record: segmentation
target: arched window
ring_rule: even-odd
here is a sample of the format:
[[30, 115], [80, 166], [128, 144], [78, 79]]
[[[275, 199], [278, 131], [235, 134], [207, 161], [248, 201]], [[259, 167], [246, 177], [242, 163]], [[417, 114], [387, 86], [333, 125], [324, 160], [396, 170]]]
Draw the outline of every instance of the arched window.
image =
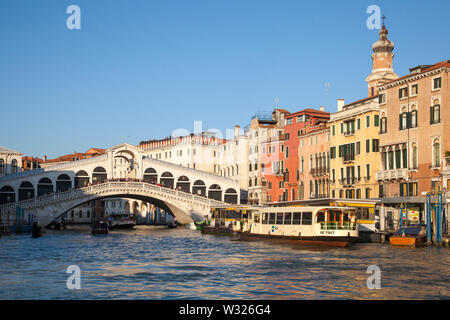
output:
[[434, 155], [433, 163], [434, 167], [440, 167], [440, 144], [439, 139], [435, 139], [433, 143], [433, 157]]
[[16, 159], [13, 159], [11, 163], [12, 171], [12, 173], [16, 173], [18, 172], [18, 168], [17, 161]]
[[440, 107], [439, 100], [436, 99], [434, 102], [434, 105], [430, 107], [430, 124], [440, 123]]
[[407, 128], [407, 112], [406, 108], [402, 108], [402, 111], [400, 115], [400, 124], [399, 129], [402, 130]]
[[413, 143], [412, 146], [412, 169], [418, 169], [418, 158], [417, 147], [416, 143]]
[[410, 127], [412, 128], [416, 128], [417, 126], [417, 111], [415, 106], [412, 106], [412, 110], [410, 114], [411, 114], [410, 119]]
[[380, 133], [386, 133], [387, 131], [387, 117], [385, 116], [383, 117], [381, 117], [380, 128]]

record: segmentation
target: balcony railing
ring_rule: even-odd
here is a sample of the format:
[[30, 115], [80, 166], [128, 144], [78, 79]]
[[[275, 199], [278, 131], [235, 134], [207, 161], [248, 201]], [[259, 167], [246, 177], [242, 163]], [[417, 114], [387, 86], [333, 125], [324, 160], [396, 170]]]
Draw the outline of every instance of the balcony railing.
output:
[[329, 171], [328, 168], [322, 167], [318, 167], [320, 168], [311, 168], [310, 170], [310, 174], [313, 175], [324, 175], [328, 174]]
[[375, 178], [377, 181], [388, 180], [401, 180], [399, 179], [407, 180], [408, 178], [408, 169], [404, 168], [402, 169], [383, 170], [375, 172]]

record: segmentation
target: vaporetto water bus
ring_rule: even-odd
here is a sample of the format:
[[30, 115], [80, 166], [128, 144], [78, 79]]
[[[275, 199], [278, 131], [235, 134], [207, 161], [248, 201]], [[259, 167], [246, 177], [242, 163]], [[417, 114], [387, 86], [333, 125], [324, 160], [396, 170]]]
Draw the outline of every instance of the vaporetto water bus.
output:
[[235, 208], [219, 207], [213, 208], [210, 228], [208, 233], [214, 233], [214, 229], [221, 233], [238, 234], [241, 240], [263, 240], [304, 244], [344, 247], [356, 241], [358, 237], [358, 225], [356, 221], [356, 209], [348, 207], [314, 206], [297, 206], [281, 207], [263, 206], [259, 207], [253, 206], [240, 206]]

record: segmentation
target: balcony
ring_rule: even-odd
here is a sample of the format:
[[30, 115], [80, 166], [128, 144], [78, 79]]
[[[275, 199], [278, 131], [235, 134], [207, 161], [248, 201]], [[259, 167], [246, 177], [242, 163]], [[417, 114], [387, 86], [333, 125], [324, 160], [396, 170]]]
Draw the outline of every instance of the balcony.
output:
[[310, 170], [310, 174], [314, 176], [327, 175], [329, 171], [328, 172], [328, 168], [322, 167], [318, 167], [320, 168], [311, 168]]
[[345, 137], [354, 135], [355, 133], [354, 129], [353, 131], [348, 131], [344, 132], [344, 135]]
[[396, 180], [401, 180], [399, 179], [407, 180], [408, 178], [408, 169], [404, 168], [401, 169], [383, 170], [375, 172], [375, 178], [377, 181]]

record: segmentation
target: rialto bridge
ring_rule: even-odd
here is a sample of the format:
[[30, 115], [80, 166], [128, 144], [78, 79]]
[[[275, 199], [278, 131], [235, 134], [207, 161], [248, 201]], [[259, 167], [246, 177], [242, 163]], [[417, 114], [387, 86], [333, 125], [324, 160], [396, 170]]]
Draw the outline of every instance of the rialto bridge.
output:
[[47, 225], [66, 212], [87, 202], [95, 199], [126, 198], [142, 200], [161, 208], [173, 214], [182, 223], [188, 223], [201, 218], [209, 212], [211, 206], [227, 203], [240, 203], [240, 192], [239, 185], [236, 181], [213, 174], [146, 157], [141, 149], [128, 144], [122, 144], [106, 150], [105, 154], [93, 158], [65, 163], [30, 171], [5, 176], [0, 178], [0, 211], [3, 215], [8, 214], [13, 215], [19, 207], [26, 214], [32, 214], [37, 220], [39, 225]]

